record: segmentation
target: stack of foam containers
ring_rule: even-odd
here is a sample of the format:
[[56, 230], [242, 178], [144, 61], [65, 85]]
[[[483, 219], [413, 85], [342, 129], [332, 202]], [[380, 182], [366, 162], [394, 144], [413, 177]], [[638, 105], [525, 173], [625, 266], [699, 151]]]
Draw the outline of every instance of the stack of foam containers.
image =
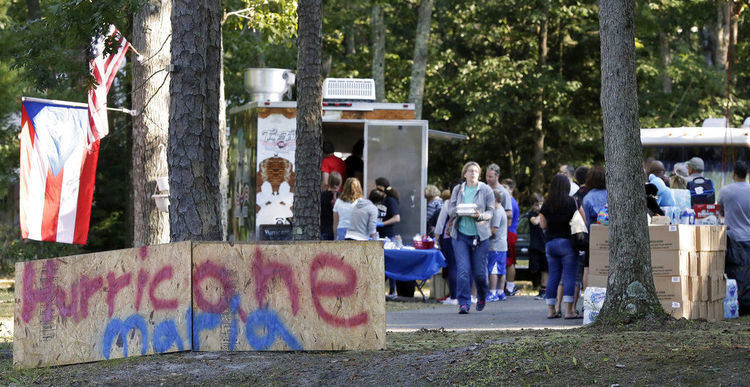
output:
[[737, 296], [738, 294], [738, 287], [737, 283], [735, 279], [726, 279], [726, 295], [724, 301], [724, 318], [726, 319], [735, 318], [739, 317], [739, 305]]
[[585, 289], [583, 302], [584, 306], [583, 325], [586, 325], [594, 322], [603, 306], [604, 301], [606, 297], [606, 289], [599, 287], [592, 287], [590, 286]]

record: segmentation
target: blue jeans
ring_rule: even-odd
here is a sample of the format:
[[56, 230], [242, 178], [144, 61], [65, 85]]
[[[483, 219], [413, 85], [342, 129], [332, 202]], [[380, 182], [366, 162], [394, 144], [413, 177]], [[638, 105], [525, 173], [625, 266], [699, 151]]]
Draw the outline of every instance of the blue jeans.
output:
[[441, 251], [445, 258], [447, 266], [445, 270], [448, 272], [448, 278], [450, 298], [456, 299], [457, 297], [456, 289], [457, 273], [457, 269], [455, 257], [452, 245], [452, 238], [446, 238], [440, 237], [440, 247]]
[[489, 248], [489, 239], [477, 242], [477, 246], [473, 246], [474, 239], [479, 237], [465, 235], [459, 232], [457, 238], [452, 241], [452, 245], [455, 257], [457, 269], [457, 297], [459, 305], [465, 306], [469, 306], [471, 302], [471, 283], [472, 277], [476, 285], [478, 300], [482, 301], [486, 299], [488, 288], [488, 283], [487, 260]]
[[546, 243], [546, 252], [548, 264], [549, 275], [546, 290], [546, 305], [555, 305], [557, 296], [557, 289], [562, 276], [563, 281], [563, 302], [570, 303], [574, 301], [575, 284], [578, 261], [577, 253], [573, 248], [571, 240], [567, 238], [556, 238]]

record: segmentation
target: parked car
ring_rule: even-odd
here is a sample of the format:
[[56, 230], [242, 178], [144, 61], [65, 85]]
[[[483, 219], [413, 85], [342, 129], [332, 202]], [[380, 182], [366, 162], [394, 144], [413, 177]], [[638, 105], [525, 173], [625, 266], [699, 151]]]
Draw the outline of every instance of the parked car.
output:
[[529, 266], [530, 229], [528, 217], [521, 216], [518, 223], [517, 232], [518, 237], [515, 248], [516, 252], [516, 270], [527, 270]]

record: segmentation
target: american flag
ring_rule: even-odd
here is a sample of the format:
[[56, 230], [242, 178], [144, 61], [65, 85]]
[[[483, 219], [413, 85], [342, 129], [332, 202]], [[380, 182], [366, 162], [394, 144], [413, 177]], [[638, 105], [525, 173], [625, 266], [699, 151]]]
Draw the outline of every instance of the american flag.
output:
[[[124, 37], [114, 26], [110, 26], [107, 36], [99, 35], [92, 38], [91, 52], [93, 59], [88, 63], [96, 84], [88, 93], [89, 127], [87, 138], [87, 143], [89, 147], [108, 134], [107, 105], [107, 94], [124, 59], [130, 45]], [[117, 46], [117, 51], [105, 56], [105, 46], [108, 42]]]

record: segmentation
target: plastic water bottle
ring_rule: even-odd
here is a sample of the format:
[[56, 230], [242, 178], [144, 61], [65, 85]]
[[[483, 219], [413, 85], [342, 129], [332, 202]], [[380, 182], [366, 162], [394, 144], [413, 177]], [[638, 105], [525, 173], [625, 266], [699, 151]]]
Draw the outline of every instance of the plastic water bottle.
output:
[[686, 209], [681, 212], [680, 217], [680, 224], [686, 224], [691, 225], [695, 224], [695, 211], [692, 209]]

